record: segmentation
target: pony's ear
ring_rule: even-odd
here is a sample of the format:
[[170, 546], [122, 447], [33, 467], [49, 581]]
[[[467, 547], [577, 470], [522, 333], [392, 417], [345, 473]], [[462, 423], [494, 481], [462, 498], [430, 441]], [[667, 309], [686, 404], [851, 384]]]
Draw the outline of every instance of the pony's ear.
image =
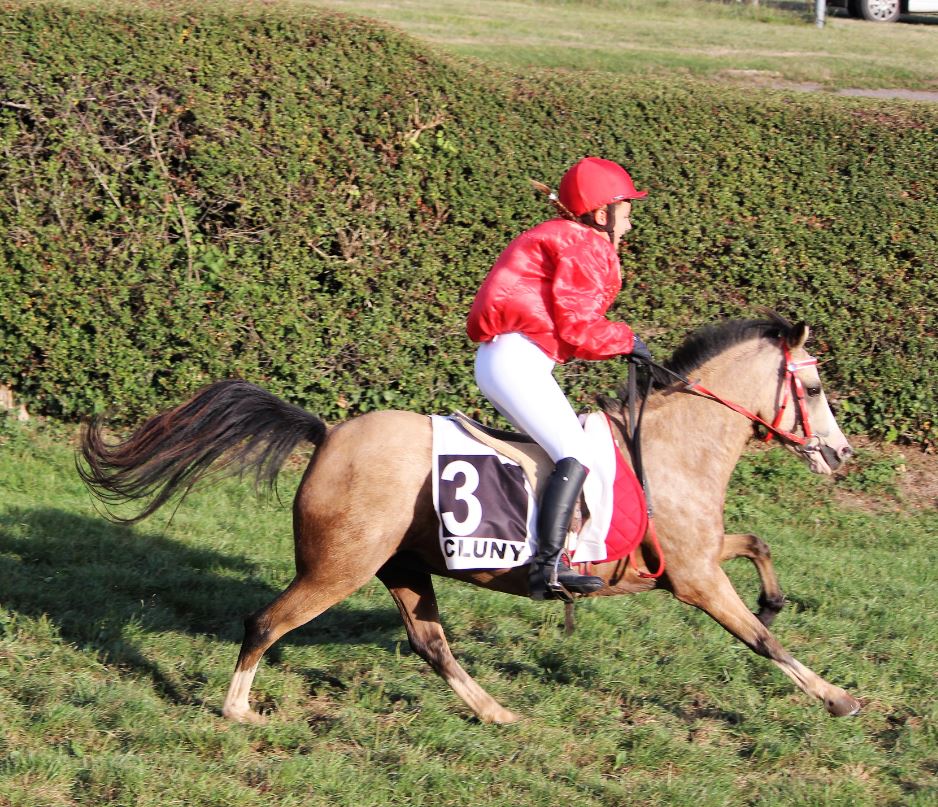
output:
[[803, 321], [792, 327], [788, 335], [786, 340], [790, 348], [795, 349], [803, 347], [809, 336], [809, 328]]

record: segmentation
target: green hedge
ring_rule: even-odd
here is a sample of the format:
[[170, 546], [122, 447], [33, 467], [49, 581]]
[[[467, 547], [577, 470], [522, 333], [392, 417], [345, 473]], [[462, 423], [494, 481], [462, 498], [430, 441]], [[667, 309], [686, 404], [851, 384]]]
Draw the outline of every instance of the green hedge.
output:
[[[254, 381], [332, 420], [372, 408], [403, 407], [429, 411], [484, 408], [471, 379], [473, 349], [462, 331], [472, 295], [496, 255], [514, 235], [549, 212], [526, 186], [529, 175], [555, 184], [563, 168], [586, 153], [619, 159], [651, 194], [637, 210], [624, 262], [626, 286], [613, 314], [634, 324], [660, 357], [668, 353], [691, 327], [766, 305], [812, 324], [828, 387], [837, 392], [845, 427], [934, 445], [938, 207], [937, 114], [933, 106], [733, 90], [699, 83], [648, 83], [600, 75], [541, 74], [524, 78], [438, 56], [391, 29], [347, 17], [295, 10], [234, 13], [175, 4], [170, 12], [146, 5], [106, 11], [8, 1], [0, 4], [6, 49], [0, 71], [0, 383], [11, 384], [35, 410], [68, 420], [105, 409], [126, 422], [174, 402], [209, 380], [235, 375]], [[616, 361], [565, 367], [566, 384], [578, 401], [614, 385], [624, 366]]]

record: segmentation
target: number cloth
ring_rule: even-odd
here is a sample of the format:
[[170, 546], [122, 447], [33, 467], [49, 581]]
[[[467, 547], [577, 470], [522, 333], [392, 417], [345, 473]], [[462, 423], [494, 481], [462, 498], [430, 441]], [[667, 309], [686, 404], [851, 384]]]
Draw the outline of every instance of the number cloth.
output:
[[440, 523], [440, 548], [448, 569], [507, 568], [527, 564], [536, 552], [534, 535], [536, 513], [532, 488], [517, 462], [496, 453], [492, 448], [474, 439], [453, 420], [447, 417], [431, 416], [433, 435], [432, 491], [434, 504]]
[[[454, 419], [432, 415], [433, 439], [432, 494], [440, 525], [440, 549], [448, 570], [506, 568], [527, 564], [536, 553], [536, 503], [531, 484], [517, 464], [470, 436]], [[583, 488], [589, 516], [568, 552], [573, 563], [613, 561], [627, 556], [642, 540], [649, 524], [642, 488], [613, 441], [609, 420], [600, 412], [585, 417], [582, 430], [595, 463]]]

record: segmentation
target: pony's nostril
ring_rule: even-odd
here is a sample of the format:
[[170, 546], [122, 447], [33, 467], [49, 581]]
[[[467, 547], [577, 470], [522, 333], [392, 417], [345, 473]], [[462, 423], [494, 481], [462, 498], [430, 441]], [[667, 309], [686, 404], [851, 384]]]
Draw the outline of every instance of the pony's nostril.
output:
[[846, 460], [853, 455], [853, 449], [848, 445], [841, 448], [839, 452], [839, 455], [842, 460]]

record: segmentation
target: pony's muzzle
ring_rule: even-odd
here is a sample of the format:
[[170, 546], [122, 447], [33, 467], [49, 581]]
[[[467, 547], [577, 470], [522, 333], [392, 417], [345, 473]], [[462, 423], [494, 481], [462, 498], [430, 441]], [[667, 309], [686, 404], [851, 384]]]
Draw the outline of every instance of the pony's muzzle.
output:
[[852, 456], [853, 450], [849, 444], [845, 444], [836, 449], [822, 443], [819, 448], [821, 454], [827, 464], [832, 470], [836, 470]]

